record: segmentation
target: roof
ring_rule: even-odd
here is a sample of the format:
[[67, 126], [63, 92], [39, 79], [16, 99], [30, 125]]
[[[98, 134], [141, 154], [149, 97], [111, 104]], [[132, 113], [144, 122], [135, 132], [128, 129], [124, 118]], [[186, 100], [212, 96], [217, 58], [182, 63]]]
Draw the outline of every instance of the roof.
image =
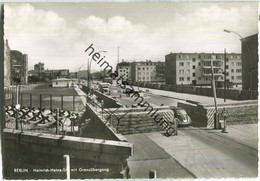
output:
[[54, 79], [51, 81], [57, 81], [55, 82], [59, 81], [61, 82], [64, 81], [72, 81], [72, 79], [62, 78], [57, 78], [59, 79]]

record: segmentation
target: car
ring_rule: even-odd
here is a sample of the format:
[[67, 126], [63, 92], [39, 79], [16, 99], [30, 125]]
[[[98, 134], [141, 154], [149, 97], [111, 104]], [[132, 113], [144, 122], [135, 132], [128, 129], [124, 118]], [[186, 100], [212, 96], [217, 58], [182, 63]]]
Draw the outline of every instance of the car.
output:
[[187, 126], [191, 125], [192, 121], [190, 117], [187, 113], [186, 110], [180, 107], [178, 107], [172, 106], [171, 109], [174, 113], [174, 116], [177, 120], [178, 121], [178, 125]]

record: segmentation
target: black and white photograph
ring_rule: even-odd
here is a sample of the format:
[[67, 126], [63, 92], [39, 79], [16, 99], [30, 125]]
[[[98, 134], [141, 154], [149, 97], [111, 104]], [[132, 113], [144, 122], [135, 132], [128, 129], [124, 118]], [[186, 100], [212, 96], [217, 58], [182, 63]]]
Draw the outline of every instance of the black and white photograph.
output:
[[138, 1], [133, 0], [124, 1], [113, 0], [109, 1], [55, 2], [0, 2], [0, 33], [1, 41], [0, 73], [1, 167], [1, 177], [8, 180], [47, 179], [176, 179], [246, 178], [257, 179], [258, 175], [258, 29], [259, 16], [257, 1], [159, 1], [148, 0]]

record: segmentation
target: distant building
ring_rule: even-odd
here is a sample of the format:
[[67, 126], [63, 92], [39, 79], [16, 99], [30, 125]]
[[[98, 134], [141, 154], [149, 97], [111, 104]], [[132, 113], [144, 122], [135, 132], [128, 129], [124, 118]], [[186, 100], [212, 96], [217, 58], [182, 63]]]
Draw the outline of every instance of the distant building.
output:
[[[242, 42], [242, 78], [243, 76], [242, 83], [242, 89], [245, 90], [250, 90], [251, 82], [252, 84], [252, 90], [258, 90], [258, 34], [255, 34], [244, 38]], [[251, 69], [250, 67], [251, 64]], [[252, 75], [252, 79], [251, 77]]]
[[45, 70], [44, 72], [45, 78], [47, 78], [51, 80], [53, 79], [62, 78], [69, 78], [69, 69], [56, 69], [52, 70]]
[[68, 87], [66, 88], [71, 87], [75, 87], [77, 84], [77, 80], [75, 79], [60, 78], [58, 78], [60, 79], [53, 79], [52, 82], [52, 87], [56, 87], [63, 88]]
[[11, 70], [11, 83], [12, 85], [16, 84], [17, 80], [19, 80], [21, 84], [27, 84], [28, 82], [28, 56], [27, 54], [23, 54], [20, 52], [16, 50], [11, 50], [10, 59], [11, 57], [11, 62], [10, 66]]
[[133, 83], [136, 82], [163, 82], [165, 81], [164, 76], [164, 69], [165, 63], [163, 62], [152, 62], [151, 60], [147, 61], [136, 62], [132, 62], [131, 65], [131, 78]]
[[11, 82], [11, 70], [10, 65], [11, 61], [10, 52], [11, 54], [10, 48], [8, 42], [8, 40], [6, 40], [4, 46], [4, 86], [7, 87], [5, 86], [10, 86]]
[[39, 63], [34, 65], [34, 74], [36, 74], [38, 76], [43, 76], [44, 70], [44, 63], [39, 62]]
[[118, 76], [119, 77], [123, 76], [124, 78], [124, 80], [131, 81], [131, 66], [130, 62], [121, 62], [117, 64], [117, 68]]
[[[166, 84], [181, 85], [186, 85], [190, 84], [195, 85], [211, 85], [211, 61], [212, 63], [213, 69], [216, 82], [218, 87], [223, 86], [224, 80], [224, 53], [171, 53], [165, 56], [165, 74]], [[226, 56], [227, 60], [226, 63], [227, 73], [226, 80], [229, 85], [233, 84], [237, 85], [242, 84], [242, 69], [241, 54], [233, 53], [227, 53]]]

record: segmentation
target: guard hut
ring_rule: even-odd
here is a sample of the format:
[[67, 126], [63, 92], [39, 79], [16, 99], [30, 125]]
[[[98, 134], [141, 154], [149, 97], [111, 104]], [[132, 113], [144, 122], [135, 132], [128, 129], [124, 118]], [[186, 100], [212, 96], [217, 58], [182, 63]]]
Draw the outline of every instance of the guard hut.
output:
[[60, 88], [65, 87], [63, 88], [73, 87], [75, 84], [72, 79], [62, 78], [58, 78], [60, 79], [56, 79], [52, 80], [52, 87], [58, 87]]

